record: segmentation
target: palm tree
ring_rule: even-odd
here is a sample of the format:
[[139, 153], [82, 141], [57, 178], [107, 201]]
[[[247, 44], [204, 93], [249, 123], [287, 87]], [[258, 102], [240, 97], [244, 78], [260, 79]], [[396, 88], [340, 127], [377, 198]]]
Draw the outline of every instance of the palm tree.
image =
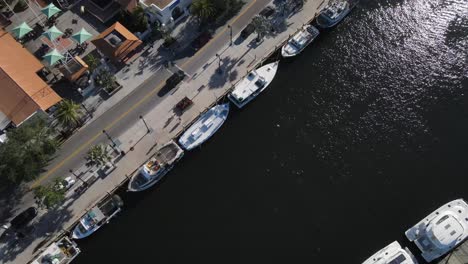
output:
[[269, 31], [271, 27], [270, 23], [269, 22], [265, 17], [258, 15], [252, 19], [252, 23], [255, 28], [255, 32], [257, 33], [257, 41], [260, 41]]
[[88, 161], [88, 165], [93, 166], [93, 165], [97, 165], [101, 166], [108, 162], [111, 158], [108, 152], [107, 146], [105, 146], [100, 144], [94, 146], [90, 148], [87, 154], [86, 159]]
[[78, 124], [80, 119], [81, 113], [80, 105], [70, 100], [66, 99], [64, 99], [58, 106], [58, 108], [56, 112], [56, 116], [59, 123], [68, 128], [74, 127]]
[[202, 23], [206, 21], [214, 16], [216, 12], [215, 6], [213, 4], [212, 0], [194, 0], [191, 6], [191, 13], [197, 17], [199, 18]]

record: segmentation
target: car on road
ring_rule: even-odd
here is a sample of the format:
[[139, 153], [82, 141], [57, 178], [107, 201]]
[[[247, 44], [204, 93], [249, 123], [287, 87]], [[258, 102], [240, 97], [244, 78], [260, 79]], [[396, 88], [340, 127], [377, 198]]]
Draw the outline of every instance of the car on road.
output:
[[241, 32], [240, 35], [242, 39], [246, 39], [249, 36], [255, 31], [255, 27], [251, 21]]
[[274, 15], [275, 11], [274, 7], [268, 6], [267, 7], [263, 9], [260, 13], [260, 15], [268, 19], [269, 18], [273, 15]]
[[176, 72], [170, 77], [166, 80], [166, 88], [169, 89], [169, 90], [174, 88], [175, 87], [184, 79], [185, 75], [183, 71], [180, 70]]
[[34, 207], [29, 207], [29, 208], [19, 214], [14, 218], [10, 221], [10, 223], [9, 227], [10, 227], [17, 230], [25, 227], [26, 226], [37, 216], [38, 212], [36, 208]]
[[209, 32], [205, 31], [194, 40], [191, 45], [194, 50], [198, 50], [208, 43], [211, 39], [212, 38], [212, 34]]
[[71, 188], [74, 183], [75, 185], [76, 180], [71, 176], [65, 178], [57, 185], [57, 189], [60, 190], [67, 190]]

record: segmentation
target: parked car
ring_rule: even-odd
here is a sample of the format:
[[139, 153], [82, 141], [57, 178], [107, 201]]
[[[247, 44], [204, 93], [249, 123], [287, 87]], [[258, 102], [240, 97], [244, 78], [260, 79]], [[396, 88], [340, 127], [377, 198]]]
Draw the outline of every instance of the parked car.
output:
[[245, 39], [255, 31], [255, 27], [252, 23], [253, 22], [249, 23], [241, 32], [240, 35], [242, 39]]
[[65, 178], [58, 184], [57, 188], [60, 190], [66, 190], [70, 189], [73, 184], [75, 184], [76, 180], [71, 176]]
[[192, 45], [191, 45], [194, 50], [198, 50], [203, 47], [206, 43], [208, 43], [212, 37], [211, 33], [205, 31], [192, 42]]
[[19, 229], [23, 228], [28, 224], [37, 216], [38, 212], [36, 208], [34, 207], [30, 207], [18, 215], [10, 221], [10, 227], [15, 229]]
[[168, 89], [172, 89], [175, 87], [184, 79], [185, 75], [183, 71], [180, 70], [176, 72], [170, 77], [166, 80], [166, 88]]
[[275, 13], [275, 9], [273, 7], [269, 6], [267, 6], [267, 7], [263, 9], [260, 13], [260, 15], [268, 19], [270, 17]]

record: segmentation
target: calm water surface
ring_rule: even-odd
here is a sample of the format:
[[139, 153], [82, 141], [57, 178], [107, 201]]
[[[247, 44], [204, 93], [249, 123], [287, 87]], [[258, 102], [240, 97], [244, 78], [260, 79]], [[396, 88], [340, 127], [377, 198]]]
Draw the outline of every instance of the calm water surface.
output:
[[360, 263], [376, 251], [396, 239], [405, 244], [404, 231], [437, 207], [452, 199], [468, 196], [468, 0], [440, 0], [370, 1], [361, 2], [346, 20], [333, 30], [325, 33], [296, 59], [282, 62], [274, 82], [268, 90], [242, 111], [233, 111], [227, 123], [203, 148], [188, 154], [158, 187], [143, 193], [123, 195], [126, 205], [124, 212], [90, 238], [79, 243], [84, 252], [77, 259], [76, 263], [351, 263]]

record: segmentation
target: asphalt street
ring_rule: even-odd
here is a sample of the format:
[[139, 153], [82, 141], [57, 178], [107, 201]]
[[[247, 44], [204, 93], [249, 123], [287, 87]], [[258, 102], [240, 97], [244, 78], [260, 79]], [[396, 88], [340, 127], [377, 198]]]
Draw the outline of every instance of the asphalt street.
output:
[[[162, 97], [158, 97], [157, 93], [162, 87], [166, 79], [172, 74], [163, 67], [126, 97], [99, 117], [76, 133], [62, 145], [56, 156], [46, 168], [46, 170], [32, 186], [47, 183], [57, 177], [65, 177], [69, 175], [69, 169], [73, 170], [79, 167], [83, 164], [86, 153], [90, 146], [102, 143], [106, 144], [110, 143], [106, 136], [102, 132], [104, 129], [113, 137], [120, 134], [129, 128], [137, 122], [141, 122], [138, 116], [143, 115], [153, 108], [166, 97], [170, 95], [169, 93]], [[211, 41], [191, 57], [186, 57], [175, 61], [176, 65], [182, 69], [190, 76], [202, 67], [218, 53], [223, 46], [230, 42], [231, 29], [226, 25], [218, 30], [218, 32]], [[232, 27], [232, 36], [234, 41], [238, 34], [251, 20], [256, 15], [271, 1], [268, 0], [254, 0], [247, 3], [237, 17], [233, 18], [229, 23]]]

